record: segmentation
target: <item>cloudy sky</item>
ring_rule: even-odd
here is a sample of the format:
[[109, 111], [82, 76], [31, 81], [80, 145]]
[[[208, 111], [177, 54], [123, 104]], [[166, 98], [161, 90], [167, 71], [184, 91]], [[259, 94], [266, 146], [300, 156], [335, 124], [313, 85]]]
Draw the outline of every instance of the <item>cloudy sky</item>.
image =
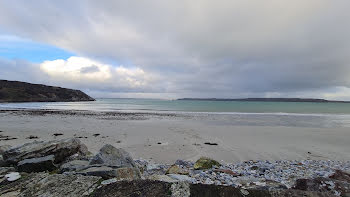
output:
[[350, 0], [295, 0], [291, 1], [273, 0], [260, 1], [234, 0], [166, 0], [129, 1], [109, 0], [58, 0], [39, 0], [35, 1], [19, 0], [0, 0], [0, 79], [17, 80], [82, 89], [94, 97], [137, 97], [160, 98], [199, 97], [215, 97], [230, 98], [253, 97], [314, 97], [330, 99], [350, 99], [350, 11]]

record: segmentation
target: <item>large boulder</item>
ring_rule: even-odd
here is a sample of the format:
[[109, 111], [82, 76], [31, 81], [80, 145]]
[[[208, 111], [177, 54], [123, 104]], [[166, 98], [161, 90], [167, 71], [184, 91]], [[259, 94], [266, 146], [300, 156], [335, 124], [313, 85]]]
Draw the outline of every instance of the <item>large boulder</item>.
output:
[[52, 171], [56, 169], [57, 169], [57, 167], [54, 163], [55, 157], [54, 159], [54, 155], [49, 155], [47, 156], [38, 158], [26, 159], [19, 162], [18, 163], [17, 167], [19, 172], [29, 172], [27, 173], [33, 172]]
[[98, 165], [112, 167], [112, 168], [129, 167], [133, 168], [137, 167], [135, 163], [129, 153], [124, 150], [120, 148], [116, 148], [109, 144], [105, 144], [100, 150], [98, 154], [94, 157], [92, 159], [90, 162], [90, 165]]
[[206, 157], [202, 157], [196, 161], [194, 165], [194, 169], [199, 170], [209, 169], [213, 167], [214, 166], [218, 166], [218, 167], [222, 165], [218, 162], [212, 159]]
[[4, 152], [3, 157], [6, 163], [14, 165], [23, 160], [27, 159], [43, 157], [50, 155], [54, 155], [54, 163], [60, 163], [66, 159], [67, 157], [77, 153], [85, 154], [86, 146], [79, 141], [81, 140], [74, 138], [70, 139], [57, 140], [46, 142], [40, 141], [36, 141], [29, 143], [27, 143], [21, 146], [13, 148]]
[[126, 167], [122, 168], [114, 168], [106, 166], [101, 166], [99, 167], [91, 167], [80, 171], [75, 173], [90, 176], [98, 176], [103, 178], [104, 179], [108, 179], [115, 178], [118, 180], [131, 180], [140, 179], [141, 177], [139, 170], [136, 168], [130, 168]]

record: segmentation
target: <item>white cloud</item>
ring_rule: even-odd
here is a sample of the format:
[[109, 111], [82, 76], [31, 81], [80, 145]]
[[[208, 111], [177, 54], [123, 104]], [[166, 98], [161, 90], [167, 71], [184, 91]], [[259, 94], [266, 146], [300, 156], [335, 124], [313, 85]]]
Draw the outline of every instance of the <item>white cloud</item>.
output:
[[[349, 56], [350, 46], [350, 14], [348, 10], [350, 4], [349, 0], [330, 1], [308, 0], [282, 1], [278, 0], [256, 1], [236, 0], [200, 1], [174, 0], [164, 1], [154, 0], [133, 2], [115, 0], [37, 1], [33, 2], [17, 0], [19, 1], [0, 1], [0, 27], [10, 33], [29, 39], [51, 44], [70, 51], [84, 58], [78, 58], [78, 64], [71, 60], [59, 60], [42, 63], [41, 68], [48, 77], [64, 85], [76, 84], [77, 88], [89, 88], [94, 91], [105, 91], [115, 95], [124, 92], [132, 92], [139, 95], [148, 93], [162, 95], [217, 97], [235, 97], [280, 95], [314, 97], [332, 97], [333, 90], [343, 91], [337, 87], [350, 88], [350, 60]], [[121, 62], [124, 66], [105, 64], [106, 60]]]

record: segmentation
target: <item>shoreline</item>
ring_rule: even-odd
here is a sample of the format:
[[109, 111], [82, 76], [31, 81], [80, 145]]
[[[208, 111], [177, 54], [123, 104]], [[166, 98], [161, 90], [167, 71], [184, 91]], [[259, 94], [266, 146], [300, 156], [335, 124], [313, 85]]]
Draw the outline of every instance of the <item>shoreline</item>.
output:
[[[132, 154], [134, 158], [142, 158], [157, 163], [172, 163], [178, 159], [194, 161], [203, 156], [211, 157], [223, 163], [230, 163], [251, 160], [301, 160], [305, 159], [350, 161], [348, 140], [350, 142], [350, 133], [346, 127], [314, 127], [276, 126], [266, 125], [266, 120], [248, 120], [243, 117], [234, 117], [222, 115], [200, 115], [196, 116], [188, 114], [113, 112], [103, 112], [68, 110], [0, 110], [0, 135], [18, 139], [6, 140], [4, 137], [0, 138], [0, 145], [16, 145], [37, 140], [50, 140], [77, 137], [95, 154], [104, 144], [111, 144], [125, 149]], [[299, 121], [306, 122], [301, 116]], [[31, 136], [39, 138], [27, 139]], [[270, 119], [276, 120], [275, 116]]]

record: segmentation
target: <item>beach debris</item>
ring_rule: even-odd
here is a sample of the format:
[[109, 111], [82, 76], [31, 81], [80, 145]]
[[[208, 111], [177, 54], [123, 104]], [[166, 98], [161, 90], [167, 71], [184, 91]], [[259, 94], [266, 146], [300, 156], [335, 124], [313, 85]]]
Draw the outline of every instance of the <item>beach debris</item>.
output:
[[163, 143], [159, 142], [157, 144], [161, 145]]
[[93, 134], [94, 137], [96, 137], [100, 135], [101, 134], [95, 133], [97, 134]]
[[213, 167], [214, 166], [218, 166], [218, 167], [222, 165], [218, 162], [210, 158], [206, 157], [200, 157], [202, 158], [198, 159], [194, 165], [194, 169], [199, 170], [208, 169]]
[[117, 141], [115, 142], [117, 143], [121, 143], [123, 141], [119, 140]]
[[38, 139], [39, 137], [38, 136], [30, 135], [30, 136], [25, 139]]
[[207, 145], [218, 145], [218, 143], [205, 142], [204, 144]]
[[55, 136], [55, 137], [63, 135], [62, 133], [54, 133], [53, 136]]
[[10, 182], [15, 181], [21, 178], [21, 174], [20, 176], [19, 172], [11, 172], [5, 175], [5, 176], [8, 182], [9, 180]]

